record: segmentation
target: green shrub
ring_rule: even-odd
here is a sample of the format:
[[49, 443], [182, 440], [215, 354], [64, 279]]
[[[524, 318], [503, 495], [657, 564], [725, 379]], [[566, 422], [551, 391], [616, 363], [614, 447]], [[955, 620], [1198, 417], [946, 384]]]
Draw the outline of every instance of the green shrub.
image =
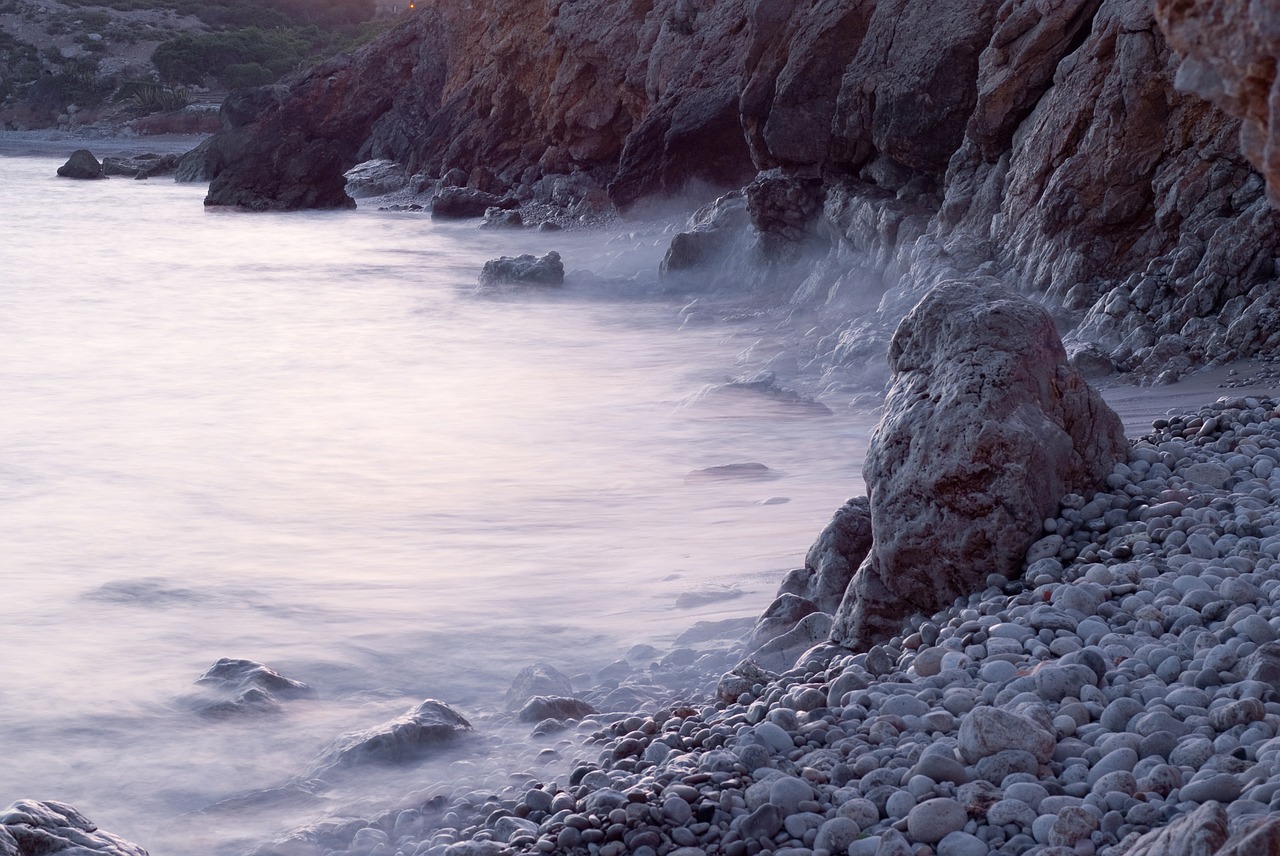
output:
[[149, 81], [127, 81], [116, 91], [115, 100], [129, 104], [143, 114], [181, 110], [191, 103], [190, 91], [184, 87], [172, 87]]

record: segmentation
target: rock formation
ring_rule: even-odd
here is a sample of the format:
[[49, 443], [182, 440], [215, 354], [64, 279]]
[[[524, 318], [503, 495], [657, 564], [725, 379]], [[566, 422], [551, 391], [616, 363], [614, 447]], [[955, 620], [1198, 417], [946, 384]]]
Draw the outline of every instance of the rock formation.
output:
[[993, 283], [943, 283], [929, 292], [896, 329], [888, 356], [894, 380], [869, 448], [863, 474], [869, 490], [872, 545], [838, 609], [832, 640], [859, 649], [895, 634], [903, 618], [914, 612], [930, 613], [987, 585], [988, 577], [1009, 578], [1021, 571], [1025, 554], [1065, 494], [1096, 491], [1129, 450], [1120, 420], [1069, 364], [1051, 318], [1040, 306]]
[[478, 278], [481, 286], [509, 285], [561, 285], [564, 279], [564, 267], [559, 254], [555, 251], [551, 251], [541, 257], [536, 257], [531, 254], [524, 254], [514, 257], [503, 257], [486, 261]]
[[398, 718], [366, 730], [341, 736], [321, 757], [314, 768], [313, 775], [321, 775], [332, 770], [370, 764], [392, 764], [414, 761], [455, 742], [458, 738], [472, 730], [470, 723], [458, 713], [439, 701], [428, 699]]
[[19, 800], [0, 813], [0, 856], [35, 856], [39, 854], [65, 853], [82, 855], [99, 854], [106, 856], [147, 856], [147, 851], [114, 835], [101, 831], [87, 818], [74, 808], [62, 803], [49, 801]]
[[[340, 173], [363, 159], [387, 158], [422, 176], [444, 177], [491, 194], [533, 188], [569, 177], [602, 188], [620, 211], [634, 209], [649, 197], [688, 193], [710, 199], [717, 189], [754, 184], [748, 230], [767, 262], [801, 239], [830, 247], [825, 261], [808, 260], [793, 301], [819, 305], [854, 288], [885, 294], [871, 318], [855, 316], [814, 343], [820, 362], [833, 372], [883, 353], [884, 335], [932, 284], [987, 274], [1046, 303], [1066, 330], [1068, 349], [1095, 372], [1121, 370], [1168, 381], [1205, 362], [1274, 351], [1280, 344], [1275, 258], [1280, 254], [1280, 219], [1267, 200], [1264, 178], [1277, 170], [1268, 104], [1278, 47], [1269, 4], [1228, 0], [1177, 2], [1144, 0], [1075, 0], [1049, 5], [1020, 0], [970, 0], [942, 7], [924, 0], [803, 0], [788, 4], [683, 0], [526, 4], [510, 0], [480, 0], [469, 4], [434, 4], [359, 52], [324, 63], [283, 85], [233, 94], [223, 107], [223, 131], [181, 170], [185, 178], [200, 166], [213, 179], [207, 203], [256, 209], [349, 206]], [[674, 241], [667, 272], [720, 262], [727, 238], [708, 225]]]

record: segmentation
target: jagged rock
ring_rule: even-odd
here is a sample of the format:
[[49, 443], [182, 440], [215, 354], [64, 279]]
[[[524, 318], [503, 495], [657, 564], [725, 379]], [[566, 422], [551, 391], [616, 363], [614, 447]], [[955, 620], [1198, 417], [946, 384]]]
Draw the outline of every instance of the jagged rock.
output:
[[193, 149], [180, 156], [174, 174], [175, 181], [181, 183], [208, 182], [221, 170], [221, 163], [214, 145], [215, 137], [209, 137]]
[[883, 416], [872, 437], [863, 473], [869, 488], [873, 545], [838, 609], [832, 640], [859, 649], [894, 634], [901, 620], [915, 611], [930, 613], [984, 586], [989, 575], [1016, 576], [1030, 544], [1041, 534], [1041, 522], [1057, 510], [1061, 496], [1097, 489], [1128, 449], [1120, 419], [1069, 365], [1051, 317], [1039, 306], [997, 284], [945, 283], [932, 290], [896, 329], [888, 357], [894, 377]]
[[548, 663], [538, 662], [524, 668], [517, 674], [506, 694], [506, 705], [508, 710], [518, 710], [531, 699], [538, 696], [549, 697], [570, 697], [573, 691], [569, 678]]
[[88, 149], [75, 150], [66, 163], [57, 169], [57, 175], [69, 178], [87, 180], [103, 179], [107, 177], [102, 165]]
[[560, 721], [581, 719], [598, 712], [591, 704], [576, 698], [534, 696], [521, 708], [517, 718], [522, 722], [540, 722], [548, 719]]
[[809, 600], [787, 592], [777, 597], [759, 618], [747, 641], [746, 652], [750, 654], [775, 638], [790, 631], [806, 616], [819, 611], [818, 605]]
[[91, 821], [73, 807], [59, 802], [49, 801], [19, 800], [0, 813], [0, 856], [35, 856], [39, 854], [64, 853], [77, 856], [100, 854], [107, 856], [147, 856], [146, 850], [119, 837], [99, 830]]
[[541, 257], [536, 257], [531, 254], [525, 254], [515, 257], [501, 257], [486, 262], [479, 276], [479, 283], [483, 286], [490, 286], [506, 284], [525, 285], [559, 285], [563, 283], [564, 275], [564, 268], [559, 254], [553, 250]]
[[824, 194], [821, 180], [816, 177], [806, 178], [784, 175], [779, 169], [759, 175], [744, 191], [749, 218], [758, 233], [757, 252], [766, 260], [788, 259], [803, 246], [818, 241], [814, 228], [817, 217], [822, 211]]
[[1280, 206], [1280, 107], [1274, 100], [1277, 60], [1280, 56], [1280, 8], [1273, 3], [1238, 0], [1201, 0], [1197, 2], [1156, 1], [1156, 18], [1174, 48], [1184, 57], [1177, 73], [1176, 85], [1181, 91], [1192, 92], [1212, 102], [1230, 114], [1244, 120], [1239, 131], [1242, 152], [1267, 180], [1269, 195], [1274, 205]]
[[408, 186], [409, 178], [408, 171], [400, 164], [386, 159], [375, 159], [358, 164], [344, 173], [346, 181], [346, 192], [354, 199], [386, 195], [403, 189]]
[[319, 758], [314, 769], [316, 773], [373, 763], [392, 764], [414, 761], [453, 743], [472, 729], [470, 723], [458, 713], [439, 701], [428, 699], [398, 718], [366, 730], [345, 735], [337, 739]]
[[750, 223], [745, 195], [739, 191], [720, 197], [697, 211], [689, 220], [689, 231], [678, 233], [674, 236], [660, 265], [660, 275], [666, 279], [682, 271], [698, 270], [733, 262], [735, 254], [740, 257], [736, 259], [740, 264], [745, 256], [745, 237]]
[[436, 218], [461, 219], [483, 217], [489, 208], [513, 209], [518, 207], [518, 201], [511, 198], [500, 198], [472, 187], [444, 187], [437, 192], [431, 203], [431, 213]]

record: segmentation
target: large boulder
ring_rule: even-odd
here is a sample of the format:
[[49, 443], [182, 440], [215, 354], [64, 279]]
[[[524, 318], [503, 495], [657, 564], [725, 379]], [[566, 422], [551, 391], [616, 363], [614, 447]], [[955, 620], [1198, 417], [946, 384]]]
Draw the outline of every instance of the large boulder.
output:
[[38, 854], [64, 853], [85, 856], [100, 854], [107, 856], [147, 856], [146, 850], [119, 837], [99, 830], [91, 821], [73, 807], [59, 802], [49, 801], [19, 800], [0, 813], [0, 856], [34, 856]]
[[946, 282], [931, 290], [897, 327], [888, 353], [893, 383], [866, 458], [863, 475], [869, 490], [873, 544], [837, 612], [831, 640], [860, 649], [895, 634], [903, 618], [915, 612], [931, 613], [985, 585], [989, 576], [1012, 577], [1020, 571], [1025, 553], [1065, 494], [1096, 491], [1128, 448], [1121, 421], [1069, 363], [1051, 317], [1042, 307], [992, 282]]
[[95, 180], [107, 178], [102, 165], [90, 151], [85, 149], [81, 149], [73, 152], [67, 162], [57, 169], [57, 176], [85, 180]]

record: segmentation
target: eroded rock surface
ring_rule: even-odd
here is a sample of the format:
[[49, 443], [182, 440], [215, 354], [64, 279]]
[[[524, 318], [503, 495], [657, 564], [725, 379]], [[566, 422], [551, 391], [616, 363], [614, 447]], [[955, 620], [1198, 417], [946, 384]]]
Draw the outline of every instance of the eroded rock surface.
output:
[[[340, 173], [363, 159], [386, 158], [449, 184], [497, 195], [518, 191], [545, 202], [567, 181], [595, 188], [571, 203], [585, 210], [643, 210], [647, 199], [682, 194], [700, 202], [742, 186], [752, 222], [703, 220], [674, 241], [663, 272], [717, 271], [731, 255], [739, 266], [732, 279], [771, 298], [809, 309], [859, 307], [834, 329], [814, 328], [814, 366], [835, 374], [880, 357], [889, 331], [927, 289], [945, 280], [990, 275], [1048, 305], [1082, 364], [1171, 382], [1198, 365], [1280, 350], [1280, 290], [1276, 286], [1280, 223], [1262, 178], [1280, 172], [1270, 117], [1278, 43], [1275, 4], [1234, 0], [1075, 0], [1048, 4], [1022, 0], [972, 0], [940, 6], [923, 0], [801, 0], [792, 4], [674, 0], [530, 4], [509, 0], [482, 0], [469, 4], [433, 4], [360, 52], [319, 65], [284, 85], [234, 94], [223, 106], [223, 131], [191, 166], [214, 176], [208, 203], [282, 209], [349, 205]], [[801, 267], [793, 277], [777, 272], [779, 261]], [[767, 266], [770, 276], [743, 275], [753, 265]]]
[[19, 800], [0, 813], [0, 856], [40, 856], [44, 854], [62, 853], [84, 856], [99, 854], [106, 856], [147, 856], [146, 850], [112, 834], [100, 830], [87, 818], [72, 806], [53, 801]]
[[894, 634], [905, 616], [915, 612], [932, 613], [959, 597], [983, 588], [991, 574], [1005, 579], [1020, 573], [1027, 550], [1065, 494], [1096, 491], [1129, 448], [1119, 418], [1070, 366], [1049, 314], [1041, 307], [993, 282], [975, 284], [954, 282], [937, 286], [900, 324], [890, 345], [889, 360], [894, 379], [882, 418], [873, 435], [864, 468], [874, 540], [837, 613], [831, 639], [861, 649]]

